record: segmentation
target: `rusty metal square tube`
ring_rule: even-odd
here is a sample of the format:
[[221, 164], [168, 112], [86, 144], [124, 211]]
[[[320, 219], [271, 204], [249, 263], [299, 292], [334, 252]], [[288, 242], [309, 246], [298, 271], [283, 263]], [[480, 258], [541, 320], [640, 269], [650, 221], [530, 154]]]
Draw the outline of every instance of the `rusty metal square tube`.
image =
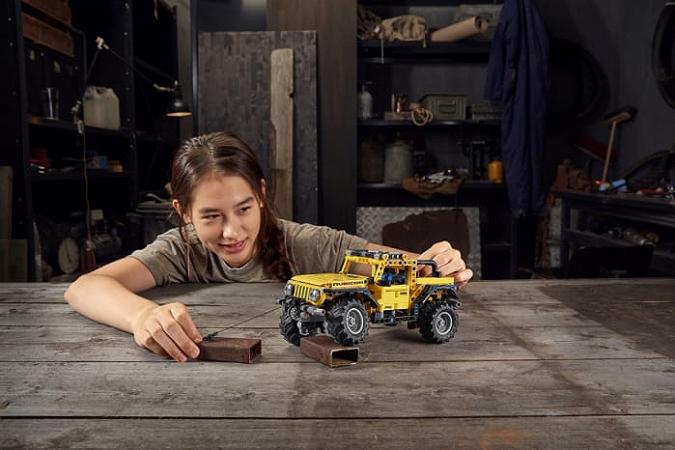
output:
[[197, 359], [208, 361], [251, 363], [262, 354], [261, 339], [249, 338], [214, 337], [197, 344], [201, 352]]
[[300, 349], [303, 354], [332, 368], [356, 364], [358, 360], [358, 347], [350, 347], [337, 344], [331, 337], [324, 335], [301, 338], [300, 345]]

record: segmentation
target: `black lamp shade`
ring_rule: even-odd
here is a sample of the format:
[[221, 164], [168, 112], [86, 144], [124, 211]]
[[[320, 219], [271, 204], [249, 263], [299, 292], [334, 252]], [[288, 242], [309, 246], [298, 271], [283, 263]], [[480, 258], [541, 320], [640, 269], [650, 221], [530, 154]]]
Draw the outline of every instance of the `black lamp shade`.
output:
[[173, 101], [166, 114], [166, 116], [171, 117], [184, 117], [191, 116], [191, 112], [189, 106], [184, 101], [182, 97], [182, 90], [180, 84], [176, 84], [174, 91], [174, 97]]

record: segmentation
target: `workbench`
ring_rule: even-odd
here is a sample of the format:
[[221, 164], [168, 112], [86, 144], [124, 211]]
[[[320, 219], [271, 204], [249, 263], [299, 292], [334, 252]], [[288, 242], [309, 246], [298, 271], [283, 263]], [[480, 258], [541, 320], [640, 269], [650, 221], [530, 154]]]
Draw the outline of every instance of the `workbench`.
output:
[[[648, 198], [633, 194], [614, 194], [592, 193], [568, 191], [557, 194], [561, 199], [561, 243], [560, 252], [561, 270], [564, 275], [569, 273], [570, 243], [576, 243], [580, 245], [600, 247], [627, 247], [633, 245], [621, 239], [612, 239], [606, 236], [578, 229], [571, 222], [571, 210], [577, 210], [590, 216], [611, 218], [626, 222], [630, 226], [648, 227], [653, 224], [675, 233], [675, 201], [666, 199]], [[675, 253], [656, 249], [652, 253], [650, 267], [664, 275], [675, 275]]]
[[63, 302], [64, 284], [0, 284], [0, 447], [40, 447], [313, 448], [648, 448], [675, 447], [675, 279], [537, 280], [474, 282], [463, 290], [458, 335], [445, 345], [423, 343], [417, 330], [374, 325], [355, 365], [332, 369], [304, 356], [278, 334], [279, 309], [274, 299], [282, 292], [282, 284], [180, 285], [151, 290], [145, 295], [159, 302], [183, 301], [203, 334], [228, 327], [221, 335], [262, 338], [262, 356], [253, 364], [206, 362], [175, 363], [136, 346], [131, 335], [85, 319]]

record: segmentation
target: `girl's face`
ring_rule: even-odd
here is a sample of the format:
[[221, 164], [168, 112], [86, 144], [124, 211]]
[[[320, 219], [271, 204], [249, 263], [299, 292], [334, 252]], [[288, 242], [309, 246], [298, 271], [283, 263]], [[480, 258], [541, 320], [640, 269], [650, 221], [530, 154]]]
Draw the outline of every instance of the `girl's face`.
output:
[[261, 224], [261, 206], [248, 182], [239, 176], [212, 174], [201, 181], [193, 191], [191, 208], [184, 218], [186, 222], [192, 222], [199, 238], [209, 249], [217, 254], [231, 267], [241, 267], [253, 258], [257, 253], [257, 240]]

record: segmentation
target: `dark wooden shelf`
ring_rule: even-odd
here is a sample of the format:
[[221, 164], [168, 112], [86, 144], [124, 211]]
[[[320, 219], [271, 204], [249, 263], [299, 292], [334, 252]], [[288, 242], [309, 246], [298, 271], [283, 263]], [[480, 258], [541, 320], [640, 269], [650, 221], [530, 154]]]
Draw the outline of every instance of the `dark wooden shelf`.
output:
[[374, 40], [358, 41], [358, 55], [359, 61], [367, 63], [454, 63], [461, 62], [486, 63], [489, 57], [491, 42], [465, 40], [451, 43], [428, 42], [427, 47], [423, 47], [421, 42], [396, 42], [384, 44], [383, 58], [380, 41]]
[[461, 120], [445, 121], [443, 120], [435, 121], [423, 126], [418, 126], [409, 120], [395, 120], [373, 119], [361, 120], [357, 123], [361, 127], [380, 127], [403, 128], [410, 128], [410, 127], [422, 129], [431, 128], [458, 127], [465, 126], [488, 126], [493, 127], [502, 125], [500, 120]]
[[494, 184], [488, 181], [464, 181], [458, 190], [456, 195], [436, 194], [427, 199], [422, 198], [404, 189], [399, 183], [361, 183], [357, 185], [357, 207], [399, 207], [403, 206], [412, 207], [422, 206], [427, 207], [474, 206], [506, 202], [506, 190], [504, 184]]
[[599, 193], [591, 193], [571, 191], [558, 193], [558, 196], [570, 202], [573, 208], [577, 208], [589, 210], [596, 212], [601, 210], [609, 215], [613, 215], [630, 220], [634, 210], [640, 210], [641, 217], [634, 219], [642, 221], [650, 218], [642, 217], [642, 211], [655, 211], [666, 214], [669, 218], [668, 220], [664, 219], [652, 222], [669, 226], [675, 226], [675, 200], [671, 200], [663, 198], [652, 198], [630, 193], [607, 194]]
[[618, 246], [625, 247], [633, 246], [634, 244], [629, 243], [621, 239], [615, 239], [595, 233], [575, 230], [566, 230], [565, 233], [569, 240], [584, 245], [591, 246], [614, 247]]
[[[588, 246], [603, 247], [632, 247], [636, 245], [621, 239], [616, 239], [594, 233], [575, 230], [564, 230], [565, 237], [568, 241]], [[671, 274], [675, 268], [675, 253], [654, 249], [652, 257], [651, 267]]]
[[672, 274], [675, 273], [675, 253], [662, 251], [658, 250], [654, 250], [652, 257], [651, 263], [650, 267], [654, 269], [663, 273], [668, 273]]
[[35, 7], [28, 3], [22, 2], [21, 7], [22, 11], [37, 19], [41, 20], [49, 25], [61, 30], [66, 31], [82, 34], [82, 32], [74, 27], [70, 24], [64, 22], [55, 16], [47, 12]]
[[[56, 173], [38, 174], [32, 174], [31, 179], [35, 182], [68, 181], [83, 181], [84, 177], [83, 172], [70, 172], [62, 173], [54, 172]], [[89, 181], [96, 180], [127, 180], [132, 176], [128, 173], [113, 172], [98, 170], [91, 170], [87, 172], [87, 177]]]
[[[491, 3], [490, 0], [361, 0], [358, 2], [364, 6], [413, 6], [417, 7], [432, 6], [446, 6], [448, 7], [457, 6], [461, 4], [484, 4]], [[496, 1], [492, 0], [492, 3], [497, 4], [503, 4], [501, 0]]]
[[[77, 133], [77, 128], [74, 123], [62, 120], [53, 120], [44, 118], [37, 116], [28, 116], [28, 124], [35, 127], [56, 130], [72, 131], [73, 133]], [[122, 128], [118, 130], [114, 130], [95, 127], [85, 126], [85, 134], [92, 134], [115, 137], [126, 138], [130, 139], [132, 136], [131, 130]]]
[[[70, 213], [90, 207], [103, 207], [122, 220], [127, 212], [134, 211], [140, 190], [163, 188], [173, 153], [160, 141], [178, 142], [179, 122], [165, 119], [161, 109], [171, 101], [171, 94], [153, 91], [152, 83], [171, 87], [177, 77], [177, 39], [176, 9], [165, 0], [161, 0], [149, 8], [141, 2], [97, 2], [82, 0], [66, 2], [72, 16], [70, 21], [65, 11], [50, 12], [50, 8], [41, 7], [47, 0], [31, 2], [35, 7], [19, 0], [6, 2], [4, 34], [10, 44], [2, 53], [1, 64], [11, 69], [4, 83], [9, 94], [3, 107], [6, 116], [12, 118], [9, 131], [0, 135], [0, 148], [4, 148], [2, 164], [12, 168], [15, 201], [11, 214], [12, 237], [26, 242], [23, 273], [30, 281], [42, 278], [34, 256], [40, 253], [38, 236], [33, 230], [36, 214], [57, 222], [69, 217]], [[86, 85], [108, 86], [119, 98], [121, 130], [84, 126], [84, 137], [78, 135], [78, 124], [74, 123], [70, 110], [83, 95]], [[71, 53], [69, 48], [53, 45], [47, 37], [30, 39], [22, 33], [21, 24], [24, 13], [72, 37], [72, 57], [60, 52]], [[86, 169], [91, 204], [85, 205], [82, 153], [85, 149], [90, 154], [118, 161], [122, 167], [110, 165], [120, 172], [98, 169]], [[60, 96], [59, 120], [45, 119], [42, 114], [40, 88], [47, 86], [58, 88]], [[141, 244], [140, 231], [134, 229], [125, 243], [130, 250]], [[111, 51], [97, 51], [96, 36], [104, 37]], [[38, 169], [43, 158], [50, 160], [52, 170], [39, 174]], [[42, 257], [53, 267], [58, 267], [54, 255], [43, 250]], [[134, 76], [133, 67], [150, 81], [150, 85]], [[153, 131], [144, 133], [140, 129]]]
[[512, 247], [511, 243], [507, 241], [498, 240], [494, 241], [487, 241], [481, 245], [481, 250], [484, 252], [502, 252], [511, 251]]
[[[495, 190], [493, 189], [501, 190], [505, 189], [505, 184], [498, 184], [485, 180], [465, 180], [460, 186], [459, 190], [467, 189], [476, 190]], [[397, 190], [404, 191], [404, 190], [400, 183], [358, 183], [358, 190], [374, 190], [378, 191], [387, 190]]]

